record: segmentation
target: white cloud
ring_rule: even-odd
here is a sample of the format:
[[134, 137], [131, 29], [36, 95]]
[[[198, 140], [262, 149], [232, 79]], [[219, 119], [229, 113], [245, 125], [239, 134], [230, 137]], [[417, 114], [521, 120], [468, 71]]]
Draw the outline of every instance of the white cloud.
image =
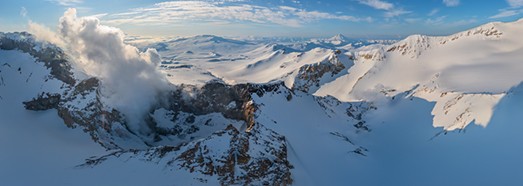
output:
[[503, 10], [501, 11], [497, 14], [493, 16], [492, 16], [488, 18], [494, 19], [508, 17], [514, 16], [519, 14], [520, 12], [516, 10]]
[[460, 0], [443, 0], [443, 2], [446, 6], [450, 7], [454, 7], [459, 5], [460, 4]]
[[397, 10], [393, 10], [385, 12], [384, 16], [387, 18], [390, 18], [399, 16], [405, 14], [411, 13], [411, 11], [406, 11], [402, 9], [395, 9]]
[[284, 6], [274, 7], [270, 8], [268, 7], [243, 4], [226, 5], [222, 2], [188, 1], [171, 1], [167, 2], [158, 3], [150, 7], [133, 9], [128, 12], [110, 15], [106, 16], [104, 20], [108, 23], [117, 25], [122, 24], [149, 25], [175, 23], [186, 21], [199, 21], [212, 22], [235, 21], [244, 21], [256, 23], [268, 23], [294, 27], [298, 27], [305, 23], [326, 19], [332, 19], [350, 21], [366, 21], [370, 18], [360, 18], [344, 15], [337, 15], [324, 12], [314, 11], [308, 11], [292, 7]]
[[423, 19], [419, 18], [406, 18], [405, 21], [406, 22], [411, 24], [419, 22], [419, 21]]
[[56, 3], [60, 5], [69, 7], [72, 6], [77, 5], [83, 3], [83, 0], [47, 0], [55, 3]]
[[[335, 15], [328, 13], [316, 11], [310, 11], [298, 10], [293, 12], [292, 13], [292, 14], [298, 17], [302, 20], [306, 22], [314, 21], [324, 19], [333, 19], [349, 21], [360, 21], [363, 19], [356, 18], [351, 16], [341, 15]], [[367, 20], [369, 19], [364, 19]]]
[[512, 7], [519, 7], [523, 6], [523, 0], [507, 0], [507, 3]]
[[439, 14], [439, 9], [436, 8], [436, 9], [431, 10], [431, 12], [429, 12], [428, 16], [433, 16], [437, 14], [438, 12]]
[[100, 14], [96, 14], [88, 16], [86, 17], [94, 17], [99, 19], [103, 17], [108, 15], [108, 13], [102, 13]]
[[63, 48], [65, 47], [65, 43], [64, 42], [56, 33], [52, 31], [48, 28], [35, 22], [29, 21], [28, 24], [28, 32], [34, 35], [34, 36], [37, 40], [50, 42], [51, 43]]
[[20, 14], [22, 17], [27, 17], [27, 13], [28, 13], [26, 8], [25, 7], [21, 7]]
[[358, 0], [359, 3], [372, 7], [376, 9], [385, 10], [390, 10], [394, 8], [394, 5], [391, 3], [385, 1], [379, 0]]
[[523, 13], [523, 9], [520, 8], [523, 6], [523, 0], [506, 0], [510, 7], [509, 7], [502, 9], [499, 10], [498, 14], [494, 15], [490, 17], [489, 18], [493, 19], [509, 17], [515, 16], [520, 14]]
[[386, 10], [385, 14], [384, 12], [384, 17], [388, 19], [391, 18], [411, 13], [411, 11], [408, 11], [401, 8], [396, 8], [395, 5], [386, 1], [378, 0], [356, 0], [360, 3], [371, 7], [380, 10]]
[[468, 25], [479, 22], [474, 18], [469, 19], [465, 19], [454, 21], [446, 21], [447, 16], [438, 16], [440, 17], [430, 18], [429, 18], [425, 20], [425, 24], [432, 26], [438, 26], [446, 28], [450, 28]]
[[444, 18], [445, 20], [446, 16], [439, 16], [441, 17], [434, 18], [430, 18], [425, 21], [426, 24], [431, 25], [440, 25], [444, 23]]

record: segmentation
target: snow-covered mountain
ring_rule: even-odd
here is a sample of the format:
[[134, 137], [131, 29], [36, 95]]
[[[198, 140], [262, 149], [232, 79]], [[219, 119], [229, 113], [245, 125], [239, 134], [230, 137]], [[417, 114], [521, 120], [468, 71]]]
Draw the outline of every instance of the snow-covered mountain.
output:
[[[354, 47], [342, 34], [316, 43], [314, 48], [303, 50], [287, 44], [245, 42], [207, 35], [148, 43], [125, 42], [122, 31], [101, 25], [96, 19], [77, 17], [70, 9], [61, 20], [61, 32], [55, 35], [60, 42], [42, 40], [39, 33], [0, 33], [0, 147], [6, 151], [0, 154], [0, 184], [12, 185], [56, 184], [61, 185], [357, 185], [482, 185], [487, 184], [518, 185], [523, 183], [519, 178], [523, 163], [519, 141], [523, 140], [521, 118], [523, 98], [521, 83], [523, 40], [518, 39], [518, 33], [523, 32], [523, 21], [508, 23], [491, 23], [449, 36], [437, 37], [414, 35], [390, 45], [385, 43]], [[30, 179], [19, 179], [25, 175], [35, 175]]]

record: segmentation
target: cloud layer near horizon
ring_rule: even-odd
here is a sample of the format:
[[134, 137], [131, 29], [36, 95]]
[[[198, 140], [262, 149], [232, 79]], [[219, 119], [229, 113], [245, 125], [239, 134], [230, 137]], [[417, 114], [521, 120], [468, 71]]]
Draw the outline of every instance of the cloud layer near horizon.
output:
[[110, 15], [104, 18], [108, 23], [116, 25], [123, 24], [165, 24], [182, 22], [187, 20], [194, 21], [243, 21], [257, 23], [268, 23], [293, 27], [298, 27], [303, 24], [315, 21], [328, 19], [350, 21], [354, 22], [363, 21], [371, 21], [372, 19], [368, 17], [362, 18], [345, 15], [337, 15], [329, 13], [317, 11], [308, 11], [293, 7], [285, 6], [269, 7], [257, 5], [243, 4], [225, 5], [221, 2], [191, 1], [171, 1], [167, 2], [157, 3], [150, 7], [132, 9], [128, 12]]

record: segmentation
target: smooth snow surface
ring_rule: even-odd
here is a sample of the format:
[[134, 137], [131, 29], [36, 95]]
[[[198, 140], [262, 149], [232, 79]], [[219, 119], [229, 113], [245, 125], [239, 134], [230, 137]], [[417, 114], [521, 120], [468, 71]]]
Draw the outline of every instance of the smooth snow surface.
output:
[[390, 46], [370, 46], [366, 49], [355, 51], [360, 58], [350, 70], [348, 74], [320, 88], [314, 95], [320, 96], [331, 95], [343, 101], [357, 101], [361, 100], [374, 101], [397, 95], [406, 91], [412, 91], [411, 95], [436, 103], [436, 107], [431, 111], [434, 116], [433, 127], [442, 127], [447, 130], [463, 129], [471, 122], [484, 126], [488, 124], [494, 107], [510, 88], [519, 84], [523, 79], [520, 75], [523, 70], [521, 59], [523, 59], [523, 41], [516, 39], [523, 29], [521, 22], [512, 23], [490, 23], [474, 29], [453, 35], [444, 37], [411, 36], [404, 40]]
[[[521, 185], [523, 181], [519, 175], [523, 168], [523, 148], [518, 144], [523, 140], [521, 123], [523, 110], [523, 86], [519, 86], [501, 100], [495, 109], [489, 127], [469, 126], [465, 130], [446, 133], [440, 129], [431, 127], [432, 119], [430, 112], [434, 104], [418, 98], [410, 99], [399, 99], [383, 105], [365, 117], [368, 125], [372, 127], [372, 132], [355, 132], [352, 128], [351, 124], [343, 113], [336, 113], [320, 107], [313, 97], [303, 94], [295, 96], [289, 103], [282, 95], [270, 94], [254, 100], [263, 104], [259, 119], [268, 127], [287, 137], [289, 151], [289, 159], [295, 167], [293, 174], [297, 185], [435, 185]], [[361, 145], [368, 150], [365, 157], [352, 152]], [[354, 145], [330, 133], [337, 131], [358, 145]]]
[[100, 146], [92, 141], [89, 135], [85, 133], [80, 129], [69, 129], [63, 124], [63, 120], [59, 118], [55, 110], [36, 112], [26, 110], [21, 102], [30, 100], [42, 91], [55, 92], [60, 90], [61, 82], [53, 79], [45, 82], [49, 72], [41, 63], [35, 63], [35, 59], [29, 55], [18, 51], [6, 51], [0, 50], [1, 78], [3, 82], [0, 86], [0, 148], [4, 150], [0, 154], [0, 185], [37, 185], [43, 183], [58, 185], [69, 185], [77, 183], [79, 176], [75, 176], [78, 172], [74, 167], [80, 164], [89, 156], [102, 154], [106, 151]]
[[354, 175], [346, 175], [352, 179], [347, 179], [345, 183], [353, 183], [357, 185], [491, 185], [523, 185], [523, 180], [519, 174], [523, 169], [523, 149], [519, 144], [522, 140], [523, 125], [521, 125], [522, 116], [523, 92], [522, 86], [518, 86], [513, 92], [502, 99], [495, 109], [492, 118], [488, 127], [470, 126], [460, 132], [455, 131], [446, 134], [440, 130], [430, 127], [431, 117], [428, 113], [434, 105], [419, 99], [400, 101], [382, 108], [380, 112], [370, 116], [370, 125], [377, 126], [365, 140], [366, 147], [371, 148], [369, 158], [357, 163], [360, 167], [351, 167], [359, 171]]

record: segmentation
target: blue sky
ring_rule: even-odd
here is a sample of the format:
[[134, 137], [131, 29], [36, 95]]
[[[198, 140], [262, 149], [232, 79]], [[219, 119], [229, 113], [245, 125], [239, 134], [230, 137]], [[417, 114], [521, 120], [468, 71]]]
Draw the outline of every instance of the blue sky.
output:
[[187, 1], [137, 0], [114, 0], [110, 1], [102, 0], [8, 0], [0, 2], [0, 31], [16, 31], [25, 30], [28, 20], [43, 24], [54, 29], [60, 17], [66, 9], [72, 7], [77, 8], [79, 16], [97, 16], [103, 24], [121, 28], [127, 33], [132, 35], [153, 36], [186, 36], [204, 34], [210, 34], [228, 36], [276, 36], [321, 37], [328, 36], [340, 33], [350, 37], [381, 38], [402, 37], [413, 34], [444, 35], [460, 31], [493, 21], [515, 21], [523, 16], [523, 0], [361, 0], [221, 0]]

